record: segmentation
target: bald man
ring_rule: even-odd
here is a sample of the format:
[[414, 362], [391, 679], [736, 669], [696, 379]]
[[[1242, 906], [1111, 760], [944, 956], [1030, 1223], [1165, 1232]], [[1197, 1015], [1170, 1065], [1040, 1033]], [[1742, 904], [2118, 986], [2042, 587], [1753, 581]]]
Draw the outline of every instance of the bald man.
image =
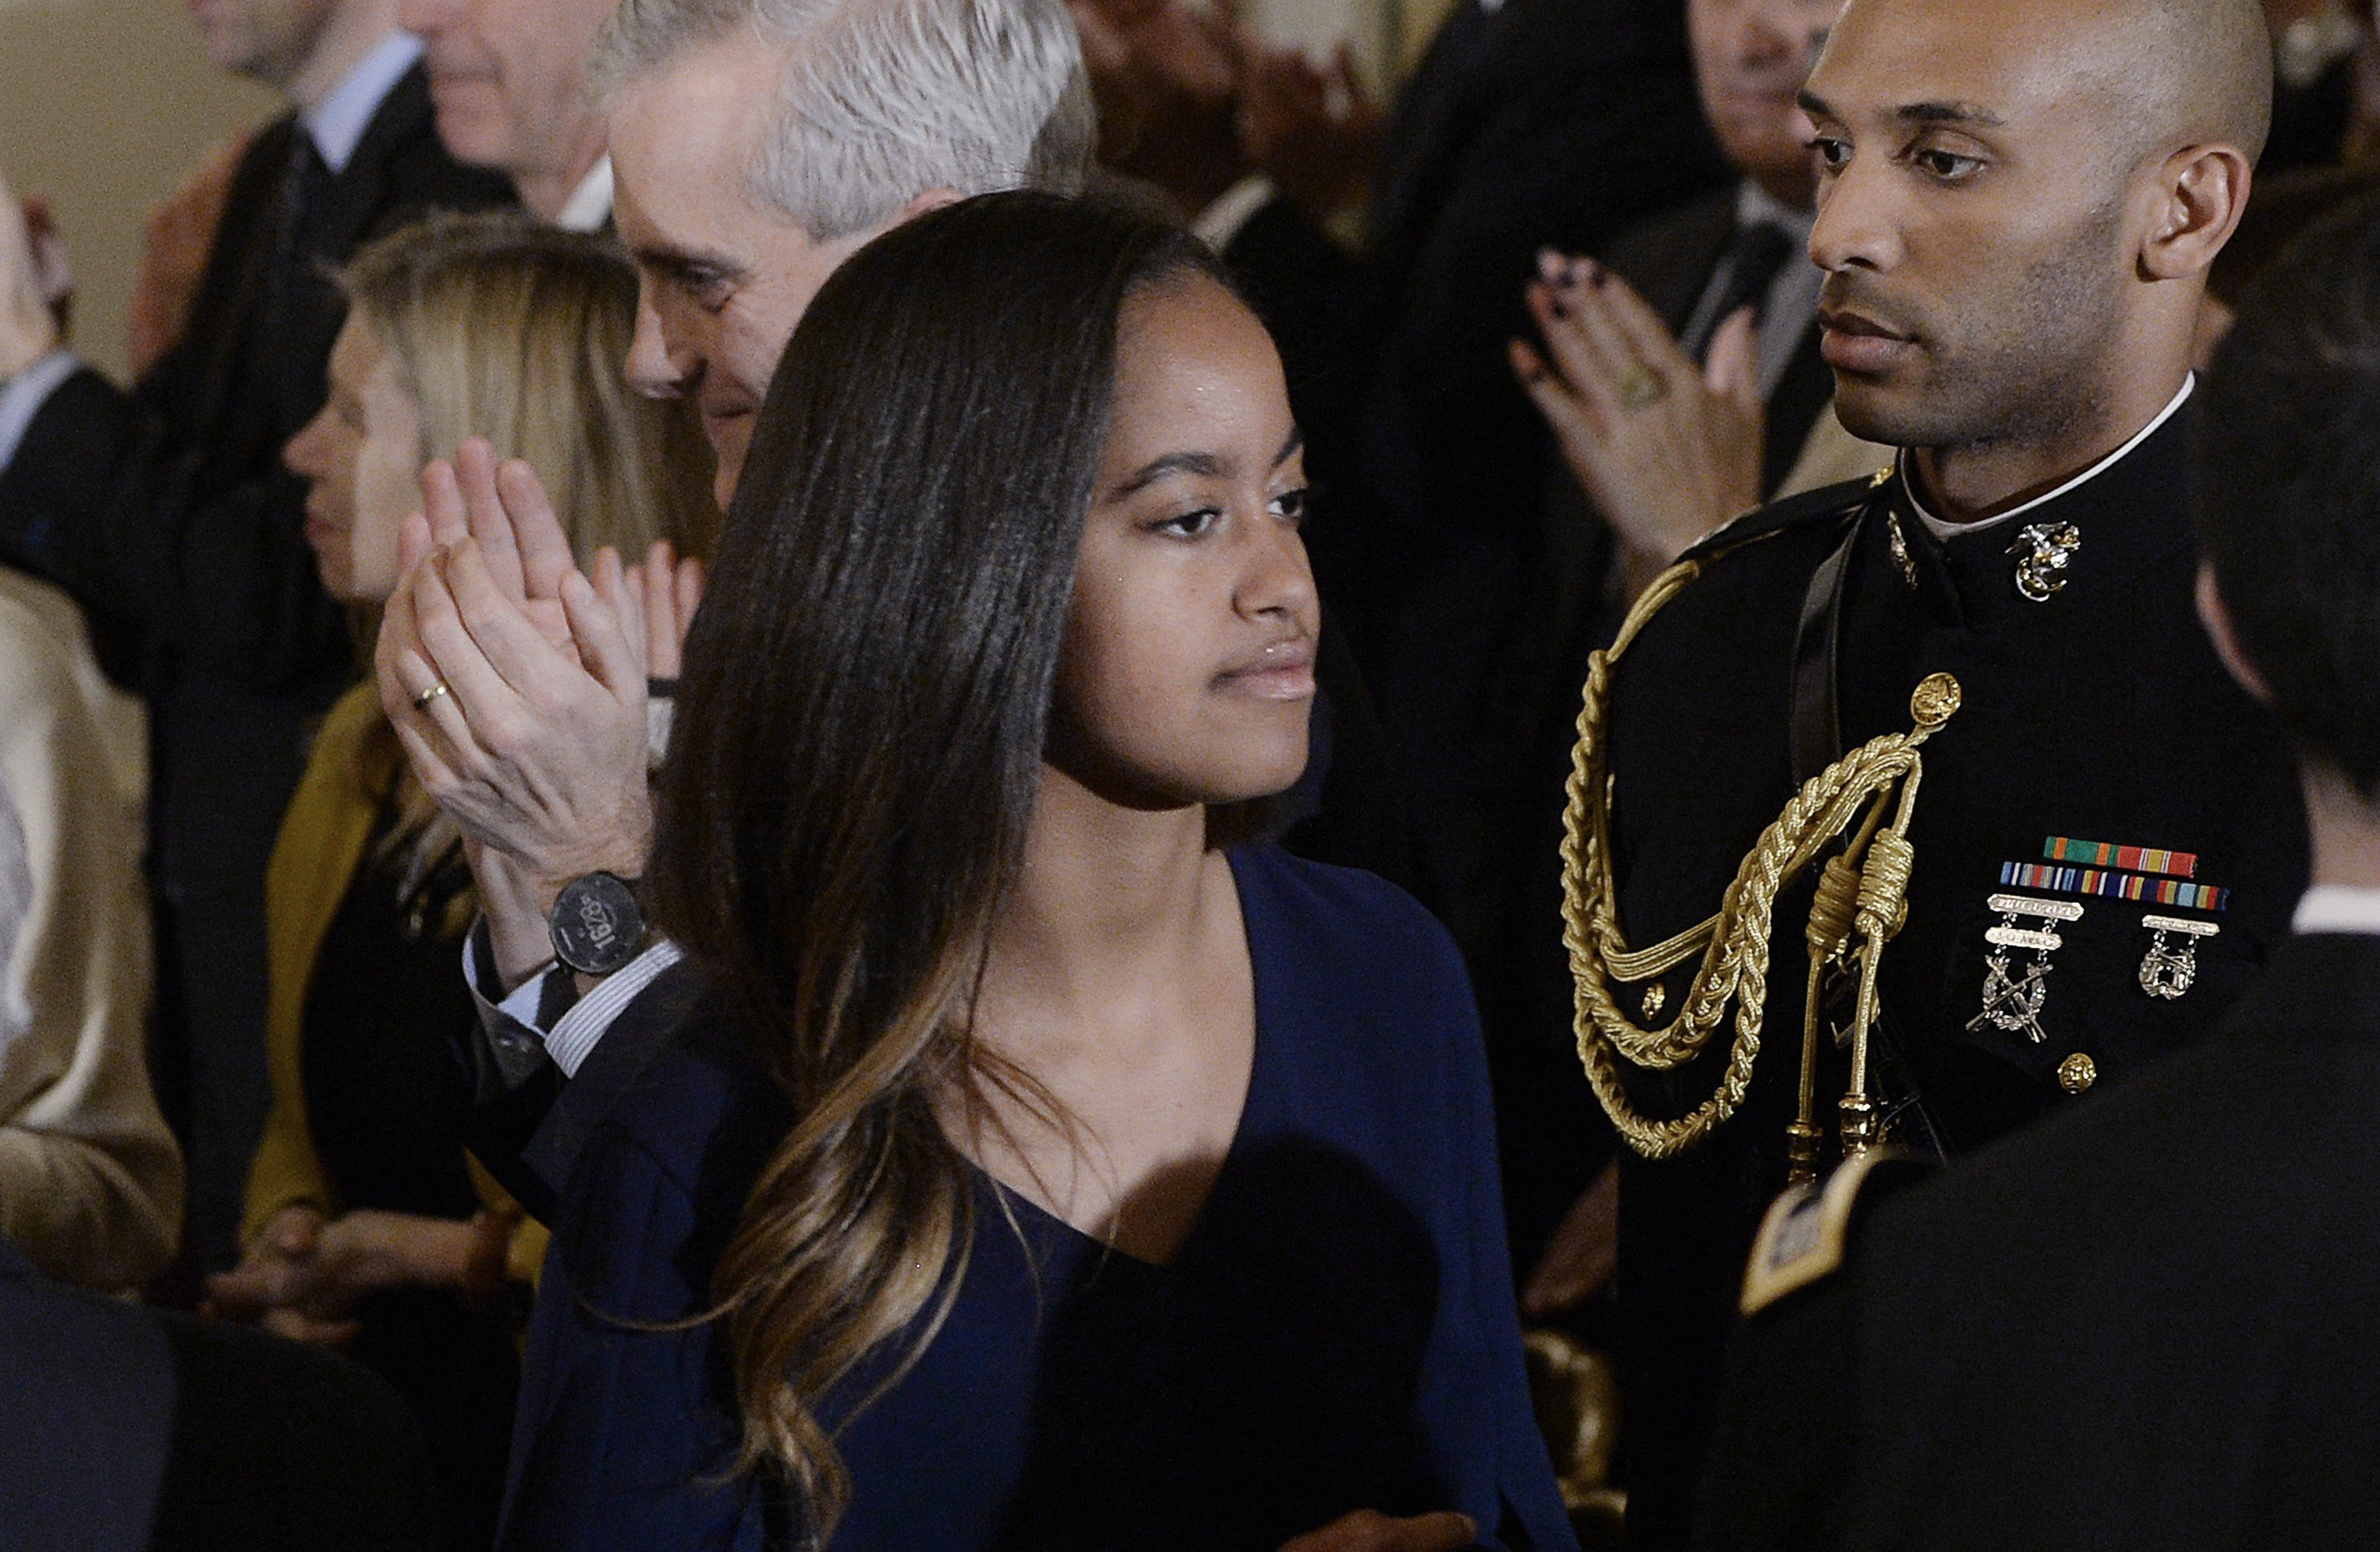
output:
[[[1632, 1546], [1682, 1545], [1734, 1318], [1781, 1296], [1828, 1252], [1823, 1199], [1803, 1184], [1881, 1145], [1952, 1156], [2093, 1098], [2210, 1029], [2286, 926], [2307, 873], [2302, 805], [2278, 729], [2227, 676], [2194, 621], [2187, 465], [2194, 413], [2190, 346], [2207, 268], [2239, 220], [2270, 115], [2270, 48], [2255, 0], [1851, 0], [1805, 90], [1823, 168], [1810, 255], [1824, 271], [1822, 345], [1848, 430], [1902, 451], [1871, 479], [1776, 505], [1721, 529], [1652, 590], [1597, 682], [1575, 818], [1583, 1051], [1622, 1148], [1618, 1285]], [[1812, 916], [1819, 867], [1850, 846], [1840, 920]], [[1787, 805], [1812, 780], [1871, 795], [1827, 809]], [[1647, 405], [1668, 390], [1655, 365], [1640, 361], [1633, 398]], [[1773, 1201], [1778, 1230], [1745, 1266]], [[1924, 730], [1916, 772], [1900, 739]], [[1758, 856], [1765, 830], [1790, 843]]]

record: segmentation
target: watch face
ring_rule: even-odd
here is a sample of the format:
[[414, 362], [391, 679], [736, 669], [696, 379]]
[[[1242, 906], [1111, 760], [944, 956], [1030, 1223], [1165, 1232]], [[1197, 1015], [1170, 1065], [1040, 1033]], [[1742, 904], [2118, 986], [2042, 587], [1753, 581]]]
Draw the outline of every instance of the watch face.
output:
[[645, 933], [643, 915], [632, 890], [625, 881], [608, 873], [597, 872], [574, 880], [563, 890], [549, 919], [550, 935], [558, 958], [571, 969], [592, 975], [610, 974], [625, 964], [634, 955]]

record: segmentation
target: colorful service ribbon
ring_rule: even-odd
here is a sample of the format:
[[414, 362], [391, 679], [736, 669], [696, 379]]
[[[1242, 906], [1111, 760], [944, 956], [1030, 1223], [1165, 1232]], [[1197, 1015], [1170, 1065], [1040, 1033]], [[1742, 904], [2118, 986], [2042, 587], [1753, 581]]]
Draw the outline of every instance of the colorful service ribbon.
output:
[[2169, 875], [2186, 879], [2194, 878], [2199, 858], [2193, 854], [2093, 842], [2053, 836], [2045, 842], [2043, 855], [2047, 861], [2082, 864], [2087, 867]]
[[2156, 878], [2100, 868], [2010, 862], [2003, 864], [1999, 879], [2003, 885], [2109, 897], [2220, 913], [2226, 909], [2229, 891], [2168, 878]]

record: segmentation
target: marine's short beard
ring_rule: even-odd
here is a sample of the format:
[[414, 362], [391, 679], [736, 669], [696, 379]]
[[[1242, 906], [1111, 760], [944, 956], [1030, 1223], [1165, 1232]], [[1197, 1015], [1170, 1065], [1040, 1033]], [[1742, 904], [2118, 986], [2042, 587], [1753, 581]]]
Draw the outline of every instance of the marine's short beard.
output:
[[2124, 277], [2116, 241], [2124, 215], [2120, 200], [2111, 199], [2077, 225], [2058, 247], [1985, 286], [1971, 287], [1958, 297], [1954, 338], [1926, 334], [1928, 382], [1914, 399], [1875, 401], [1854, 389], [1839, 399], [1839, 414], [1846, 429], [1866, 440], [1906, 449], [2035, 444], [2053, 441], [2095, 412], [2121, 333]]

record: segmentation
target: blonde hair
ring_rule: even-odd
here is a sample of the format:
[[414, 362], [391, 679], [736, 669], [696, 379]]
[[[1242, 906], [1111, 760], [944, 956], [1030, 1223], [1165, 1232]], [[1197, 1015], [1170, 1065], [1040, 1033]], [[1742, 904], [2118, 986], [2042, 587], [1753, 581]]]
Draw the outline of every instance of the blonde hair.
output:
[[[658, 540], [708, 560], [721, 524], [709, 491], [711, 459], [689, 405], [647, 398], [631, 389], [621, 370], [636, 327], [638, 278], [626, 256], [609, 239], [537, 225], [516, 214], [435, 215], [380, 238], [360, 250], [340, 276], [352, 312], [370, 332], [421, 418], [420, 458], [449, 457], [466, 437], [485, 437], [500, 459], [523, 458], [537, 471], [584, 570], [605, 545], [637, 563]], [[382, 854], [410, 853], [405, 872], [408, 892], [460, 838], [455, 826], [418, 790], [398, 782], [399, 819]], [[364, 761], [399, 771], [393, 731], [382, 722], [358, 752]], [[467, 897], [454, 903], [466, 920], [472, 903]]]
[[663, 539], [684, 552], [708, 556], [719, 524], [709, 492], [710, 458], [688, 406], [646, 398], [630, 388], [621, 370], [636, 324], [637, 278], [625, 255], [610, 240], [537, 225], [516, 214], [435, 215], [373, 242], [356, 256], [343, 276], [351, 309], [379, 342], [421, 418], [424, 459], [448, 456], [469, 435], [489, 439], [500, 459], [521, 458], [537, 470], [584, 568], [606, 544], [633, 563]]

